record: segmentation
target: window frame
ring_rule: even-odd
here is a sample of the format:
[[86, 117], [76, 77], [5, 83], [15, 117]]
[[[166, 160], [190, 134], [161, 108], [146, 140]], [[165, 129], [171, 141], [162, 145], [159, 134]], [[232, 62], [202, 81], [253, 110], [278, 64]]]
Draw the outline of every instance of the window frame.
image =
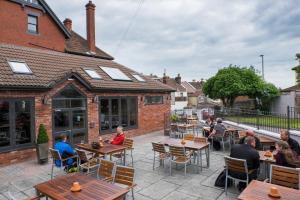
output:
[[[99, 66], [100, 69], [113, 80], [118, 81], [124, 81], [131, 82], [133, 81], [128, 75], [124, 73], [121, 69], [114, 67]], [[123, 77], [124, 75], [124, 78], [112, 77], [115, 75], [113, 74], [108, 72], [107, 70], [111, 70], [109, 69], [115, 70], [119, 73], [120, 72]]]
[[[144, 99], [144, 105], [159, 105], [164, 104], [164, 96], [162, 95], [158, 95], [154, 96], [145, 96]], [[161, 102], [157, 103], [158, 102], [152, 102], [148, 103], [148, 101], [146, 104], [146, 99], [149, 98], [155, 98], [156, 97], [161, 97]]]
[[133, 77], [139, 82], [146, 82], [146, 81], [141, 75], [137, 74], [132, 74]]
[[[38, 27], [39, 21], [38, 16], [34, 14], [30, 13], [28, 13], [27, 16], [27, 29], [28, 33], [35, 34], [39, 34], [39, 25]], [[30, 25], [32, 25], [36, 26], [36, 32], [29, 30], [28, 26]], [[29, 22], [29, 18], [32, 17], [36, 19], [36, 24], [33, 24]]]
[[[9, 103], [9, 124], [10, 130], [9, 128], [10, 140], [11, 144], [9, 146], [1, 147], [0, 148], [0, 153], [3, 153], [14, 150], [19, 150], [29, 148], [33, 148], [35, 145], [36, 136], [35, 133], [35, 99], [33, 98], [0, 98], [0, 101], [8, 101]], [[16, 115], [15, 102], [17, 102], [18, 101], [30, 101], [30, 119], [31, 125], [30, 123], [31, 134], [30, 138], [31, 142], [30, 143], [22, 144], [16, 144], [16, 124], [15, 119], [16, 121]]]
[[[126, 99], [127, 101], [127, 127], [124, 127], [125, 131], [126, 130], [138, 129], [139, 124], [138, 117], [139, 110], [138, 105], [138, 96], [106, 96], [108, 97], [103, 96], [99, 96], [98, 99], [99, 103], [98, 104], [99, 109], [98, 113], [99, 117], [99, 134], [101, 135], [110, 134], [116, 132], [116, 127], [114, 130], [112, 127], [112, 99], [118, 99], [118, 104], [119, 104], [118, 108], [118, 112], [119, 122], [122, 122], [122, 114], [121, 109], [122, 111], [121, 99]], [[109, 129], [105, 130], [102, 130], [101, 123], [101, 100], [105, 100], [104, 99], [108, 100], [109, 109], [108, 113], [109, 111], [108, 117], [109, 115]], [[130, 125], [130, 110], [131, 108], [129, 100], [134, 99], [136, 100], [136, 109], [135, 118], [136, 124], [134, 125]]]
[[[9, 60], [8, 63], [13, 73], [16, 74], [32, 75], [33, 73], [30, 68], [25, 61], [11, 60]], [[29, 72], [25, 72], [15, 71], [14, 69], [14, 65], [13, 67], [12, 63], [20, 63], [24, 64], [28, 71]]]
[[[84, 72], [92, 79], [96, 80], [100, 80], [103, 78], [101, 76], [96, 70], [88, 68], [83, 68]], [[93, 77], [87, 72], [90, 71], [91, 71], [96, 73], [99, 77], [100, 78]]]

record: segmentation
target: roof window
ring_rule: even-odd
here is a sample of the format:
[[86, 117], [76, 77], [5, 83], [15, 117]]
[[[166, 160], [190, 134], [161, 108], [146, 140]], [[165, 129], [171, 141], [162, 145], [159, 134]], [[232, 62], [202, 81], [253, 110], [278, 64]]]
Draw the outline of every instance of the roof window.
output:
[[9, 63], [8, 61], [9, 65], [14, 73], [23, 74], [32, 74], [32, 72], [28, 66], [25, 62], [13, 61], [9, 61]]
[[143, 79], [140, 75], [136, 74], [131, 75], [136, 79], [141, 82], [146, 82], [144, 78]]
[[85, 72], [93, 79], [101, 79], [101, 77], [95, 70], [89, 69], [84, 69]]
[[118, 68], [104, 67], [100, 67], [104, 72], [114, 80], [130, 81], [132, 80], [119, 69]]

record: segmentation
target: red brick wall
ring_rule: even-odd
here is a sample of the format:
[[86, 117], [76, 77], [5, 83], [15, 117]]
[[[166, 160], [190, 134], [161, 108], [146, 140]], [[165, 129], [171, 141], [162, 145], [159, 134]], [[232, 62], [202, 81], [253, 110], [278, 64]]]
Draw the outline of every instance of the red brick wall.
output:
[[[15, 3], [5, 0], [0, 0], [0, 21], [1, 19], [0, 28], [0, 43], [5, 43], [31, 47], [37, 48], [41, 48], [41, 47], [63, 52], [65, 48], [65, 37], [59, 28], [47, 13], [43, 13], [41, 10], [28, 7], [28, 6], [23, 7], [19, 4]], [[28, 33], [27, 30], [27, 12], [31, 12], [39, 15], [38, 20], [39, 33], [37, 35]]]
[[[87, 96], [88, 125], [88, 134], [89, 142], [97, 139], [99, 135], [99, 118], [98, 107], [99, 103], [94, 103], [93, 100], [95, 96], [138, 96], [138, 128], [127, 131], [127, 136], [131, 137], [148, 133], [154, 131], [162, 130], [164, 126], [164, 112], [170, 112], [170, 98], [167, 98], [170, 94], [157, 94], [135, 93], [92, 93], [87, 90], [81, 84], [74, 80], [69, 80], [53, 88], [51, 91], [40, 93], [42, 92], [8, 91], [4, 92], [0, 90], [0, 99], [22, 97], [35, 97], [35, 132], [38, 133], [38, 127], [42, 122], [46, 127], [50, 140], [50, 147], [52, 144], [52, 108], [51, 101], [52, 97], [69, 84], [72, 84]], [[35, 157], [35, 150], [29, 149], [25, 150], [17, 150], [12, 153], [0, 153], [0, 166], [4, 164], [13, 163], [34, 157]], [[144, 99], [146, 95], [164, 95], [164, 104], [156, 105], [144, 105]], [[42, 99], [45, 95], [48, 100], [47, 104], [42, 104]], [[89, 125], [91, 122], [95, 122], [95, 127], [91, 129]], [[108, 134], [103, 136], [106, 138], [111, 138], [114, 134]]]

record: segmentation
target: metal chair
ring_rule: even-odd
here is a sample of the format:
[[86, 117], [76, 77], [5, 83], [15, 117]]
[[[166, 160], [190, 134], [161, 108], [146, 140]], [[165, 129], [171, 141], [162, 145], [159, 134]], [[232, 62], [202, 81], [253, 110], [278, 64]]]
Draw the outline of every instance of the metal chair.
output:
[[[76, 155], [63, 159], [62, 158], [58, 150], [52, 149], [54, 148], [49, 148], [49, 152], [50, 151], [53, 162], [52, 161], [51, 176], [51, 180], [53, 177], [54, 167], [56, 166], [55, 161], [60, 161], [60, 166], [58, 166], [58, 168], [63, 169], [63, 167], [65, 167], [63, 163], [63, 162], [68, 160], [71, 159], [76, 159], [77, 165], [78, 163], [78, 156]], [[67, 169], [68, 171], [68, 166]]]
[[185, 140], [193, 141], [195, 137], [194, 136], [193, 134], [187, 133], [189, 134], [184, 134], [183, 139], [184, 137], [184, 141]]
[[97, 168], [99, 165], [99, 159], [97, 158], [91, 158], [89, 159], [87, 155], [86, 151], [78, 149], [76, 149], [77, 154], [79, 159], [78, 164], [78, 170], [83, 169], [87, 170], [87, 174], [89, 174], [91, 169]]
[[126, 160], [125, 157], [127, 155], [127, 151], [130, 151], [131, 161], [133, 167], [133, 150], [134, 150], [133, 146], [134, 142], [133, 139], [125, 138], [123, 144], [126, 148], [125, 154], [124, 156], [124, 152], [112, 154], [112, 156], [121, 160], [124, 159]]
[[271, 165], [270, 176], [270, 183], [287, 187], [296, 189], [300, 189], [300, 168], [294, 168], [286, 167], [275, 165]]
[[113, 176], [115, 165], [115, 163], [111, 161], [107, 160], [105, 160], [101, 159], [100, 162], [99, 167], [97, 171], [97, 177], [98, 179], [102, 179], [106, 181], [110, 181], [109, 182], [113, 181]]
[[134, 199], [134, 192], [133, 190], [136, 185], [134, 182], [134, 175], [135, 171], [134, 168], [123, 166], [121, 166], [117, 165], [116, 168], [115, 174], [114, 176], [113, 183], [121, 184], [127, 186], [127, 189], [131, 190], [132, 194], [132, 199]]
[[[234, 180], [236, 180], [240, 182], [245, 182], [248, 187], [249, 178], [249, 175], [253, 173], [254, 173], [255, 170], [248, 170], [247, 163], [245, 159], [241, 159], [233, 158], [228, 156], [224, 156], [225, 162], [226, 177], [225, 180], [225, 192], [227, 196], [227, 190], [228, 178]], [[245, 179], [241, 179], [230, 175], [230, 172], [236, 173], [243, 174], [245, 175]]]
[[[230, 135], [226, 129], [223, 133], [219, 133], [217, 131], [216, 134], [212, 136], [211, 135], [212, 143], [213, 144], [214, 139], [219, 140], [220, 140], [220, 141], [222, 144], [223, 152], [225, 152], [225, 142], [228, 142], [229, 144], [229, 148], [231, 148], [230, 139]], [[211, 145], [212, 147], [214, 146], [212, 145]]]
[[[170, 154], [166, 151], [165, 146], [164, 144], [152, 142], [153, 151], [154, 155], [153, 162], [153, 171], [155, 168], [155, 164], [156, 156], [160, 162], [164, 167], [164, 162], [165, 160], [170, 158]], [[157, 155], [158, 152], [158, 157]]]
[[176, 124], [171, 124], [170, 127], [171, 128], [170, 133], [170, 137], [179, 138], [182, 136], [182, 133], [180, 132], [179, 131], [178, 125]]
[[[194, 140], [194, 142], [199, 143], [208, 143], [208, 138], [204, 137], [195, 137]], [[205, 154], [206, 158], [207, 166], [210, 164], [208, 164], [209, 162], [209, 154], [208, 156], [209, 152], [208, 153], [209, 149], [210, 148], [205, 148]], [[193, 157], [194, 155], [194, 163], [197, 156], [197, 151], [195, 151]], [[200, 151], [201, 155], [200, 153], [201, 163], [202, 161], [202, 151]]]
[[187, 162], [188, 164], [191, 160], [191, 154], [193, 153], [192, 151], [186, 152], [185, 148], [183, 147], [174, 146], [170, 145], [169, 147], [170, 157], [170, 175], [172, 175], [172, 163], [180, 164], [184, 164], [184, 174], [186, 175]]

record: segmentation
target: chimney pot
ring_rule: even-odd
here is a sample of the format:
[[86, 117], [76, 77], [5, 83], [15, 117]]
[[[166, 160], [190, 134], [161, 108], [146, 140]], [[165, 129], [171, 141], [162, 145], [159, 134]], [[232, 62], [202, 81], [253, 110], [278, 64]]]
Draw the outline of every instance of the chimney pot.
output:
[[89, 3], [85, 5], [86, 9], [86, 15], [87, 33], [87, 37], [88, 47], [90, 52], [95, 52], [96, 50], [95, 27], [95, 3], [94, 5], [92, 1], [89, 1]]
[[181, 77], [179, 73], [178, 75], [175, 79], [175, 80], [177, 83], [177, 84], [181, 85]]
[[67, 31], [71, 31], [72, 29], [72, 20], [68, 18], [66, 18], [63, 22], [65, 27], [69, 30]]

